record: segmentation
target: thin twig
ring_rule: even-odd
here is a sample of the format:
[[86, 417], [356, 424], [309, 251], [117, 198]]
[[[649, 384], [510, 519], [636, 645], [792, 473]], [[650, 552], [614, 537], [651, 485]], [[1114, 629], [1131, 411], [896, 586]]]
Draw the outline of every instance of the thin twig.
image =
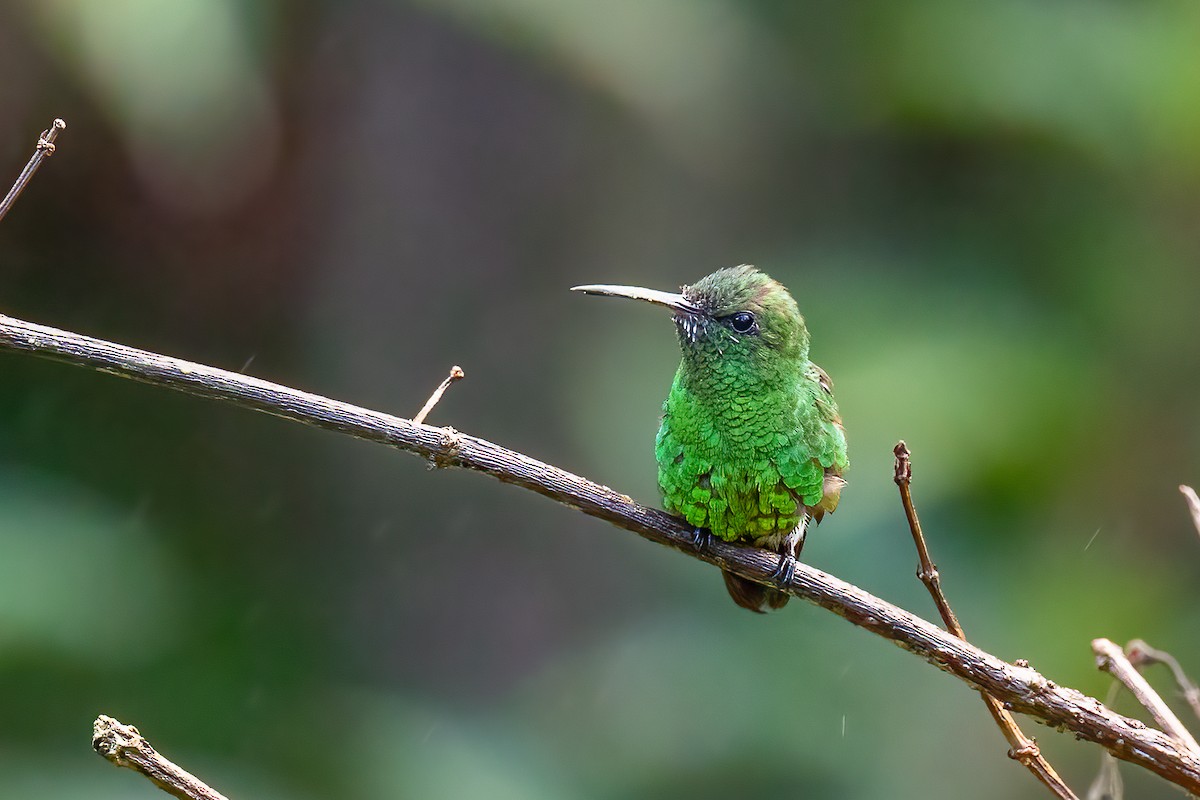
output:
[[1187, 729], [1129, 660], [1121, 648], [1109, 639], [1099, 638], [1092, 641], [1092, 648], [1097, 657], [1097, 667], [1111, 674], [1125, 685], [1138, 701], [1151, 715], [1163, 730], [1185, 746], [1195, 755], [1200, 756], [1200, 746]]
[[61, 131], [65, 129], [66, 123], [61, 119], [55, 118], [48, 130], [42, 132], [38, 140], [34, 154], [16, 180], [8, 193], [0, 203], [0, 220], [2, 220], [44, 160], [53, 154], [56, 148], [55, 141]]
[[[753, 581], [769, 585], [776, 581], [777, 554], [716, 540], [698, 552], [691, 527], [668, 513], [636, 504], [626, 495], [483, 439], [354, 406], [251, 377], [26, 322], [0, 315], [0, 351], [19, 351], [229, 403], [415, 453], [440, 466], [452, 466], [478, 471], [534, 492]], [[783, 590], [833, 612], [857, 626], [885, 638], [978, 689], [989, 693], [1016, 711], [1032, 715], [1051, 726], [1066, 729], [1193, 792], [1200, 793], [1200, 758], [1183, 748], [1174, 739], [1135, 720], [1114, 713], [1097, 700], [1078, 691], [1056, 685], [1026, 665], [1013, 665], [989, 654], [922, 619], [833, 576], [801, 563]]]
[[227, 798], [157, 752], [135, 727], [126, 725], [108, 716], [101, 715], [94, 722], [92, 745], [96, 752], [115, 765], [135, 770], [143, 775], [165, 792], [181, 800], [227, 800]]
[[1200, 533], [1200, 498], [1192, 487], [1185, 485], [1180, 485], [1179, 490], [1184, 496], [1188, 505], [1193, 521], [1198, 533]]
[[1166, 651], [1154, 648], [1142, 640], [1136, 639], [1131, 641], [1126, 645], [1125, 652], [1132, 664], [1140, 669], [1144, 665], [1159, 663], [1166, 665], [1172, 673], [1174, 679], [1180, 691], [1196, 716], [1200, 718], [1200, 686], [1190, 679], [1176, 658]]
[[1098, 774], [1090, 786], [1086, 796], [1086, 800], [1122, 800], [1124, 789], [1123, 781], [1119, 770], [1117, 761], [1109, 753], [1103, 752], [1101, 759], [1101, 764]]
[[919, 562], [917, 576], [927, 588], [948, 630], [955, 635], [965, 640], [962, 628], [940, 586], [940, 576], [935, 565], [932, 561], [911, 496], [911, 456], [904, 441], [900, 441], [894, 448], [894, 481], [898, 487], [905, 513], [918, 554]]
[[[1124, 794], [1123, 780], [1116, 760], [1111, 753], [1104, 751], [1101, 755], [1101, 762], [1099, 771], [1089, 788], [1085, 800], [1123, 800]], [[1112, 706], [1116, 701], [1122, 684], [1114, 680], [1110, 684], [1105, 701], [1106, 705]]]
[[[895, 445], [894, 477], [919, 557], [919, 565], [917, 575], [927, 588], [949, 632], [966, 642], [966, 636], [940, 585], [940, 576], [930, 556], [911, 494], [911, 456], [904, 440]], [[1012, 716], [996, 698], [984, 691], [981, 696], [991, 715], [1010, 746], [1008, 755], [1023, 765], [1056, 796], [1065, 800], [1078, 800], [1076, 795], [1041, 754], [1036, 742], [1023, 733]]]
[[1162, 664], [1169, 668], [1178, 687], [1194, 713], [1200, 718], [1200, 689], [1195, 682], [1191, 680], [1175, 657], [1169, 653], [1152, 647], [1142, 640], [1136, 639], [1129, 642], [1126, 646], [1124, 652], [1134, 666], [1140, 669], [1143, 665]]
[[421, 409], [411, 420], [417, 424], [422, 424], [425, 420], [427, 416], [440, 400], [444, 393], [451, 384], [465, 377], [465, 374], [461, 367], [453, 365], [448, 375], [434, 391]]

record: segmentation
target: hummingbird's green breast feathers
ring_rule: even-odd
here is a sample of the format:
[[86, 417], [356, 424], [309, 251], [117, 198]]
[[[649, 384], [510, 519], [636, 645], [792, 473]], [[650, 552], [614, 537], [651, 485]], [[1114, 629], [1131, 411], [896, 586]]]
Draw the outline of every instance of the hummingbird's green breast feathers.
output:
[[698, 395], [687, 383], [682, 366], [663, 408], [664, 414], [656, 441], [659, 486], [667, 509], [684, 517], [691, 525], [707, 528], [722, 539], [772, 543], [796, 527], [805, 512], [819, 517], [835, 508], [848, 464], [845, 438], [833, 399], [815, 379], [820, 370], [814, 364], [797, 378], [762, 394], [727, 393], [716, 400]]

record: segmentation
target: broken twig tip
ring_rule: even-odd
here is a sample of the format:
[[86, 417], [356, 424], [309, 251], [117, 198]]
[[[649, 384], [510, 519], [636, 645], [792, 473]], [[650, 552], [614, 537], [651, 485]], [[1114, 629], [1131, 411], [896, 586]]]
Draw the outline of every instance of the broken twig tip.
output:
[[95, 751], [115, 766], [131, 769], [143, 775], [161, 790], [181, 800], [228, 800], [225, 796], [210, 787], [190, 773], [164, 757], [143, 737], [136, 727], [124, 724], [109, 716], [101, 715], [94, 721], [92, 745]]
[[894, 469], [894, 482], [899, 486], [907, 485], [911, 480], [912, 475], [911, 464], [911, 455], [904, 440], [900, 440], [895, 446], [893, 451], [895, 456]]
[[55, 141], [58, 135], [67, 126], [64, 120], [55, 117], [49, 129], [43, 131], [39, 136], [34, 153], [4, 198], [0, 202], [0, 218], [2, 220], [41, 164], [43, 160], [53, 154], [56, 148]]
[[454, 365], [447, 376], [432, 394], [418, 413], [411, 420], [417, 424], [422, 424], [428, 415], [440, 400], [447, 389], [451, 384], [465, 377], [465, 372], [460, 366]]

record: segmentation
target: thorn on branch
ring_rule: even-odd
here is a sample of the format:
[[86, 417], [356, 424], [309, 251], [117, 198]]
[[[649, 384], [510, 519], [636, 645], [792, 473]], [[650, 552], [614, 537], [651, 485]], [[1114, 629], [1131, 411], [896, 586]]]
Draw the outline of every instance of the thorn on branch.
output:
[[449, 374], [434, 391], [421, 409], [411, 420], [417, 424], [423, 424], [427, 416], [440, 400], [447, 389], [451, 384], [465, 377], [465, 374], [461, 367], [454, 365], [451, 369]]
[[115, 765], [131, 769], [140, 773], [165, 792], [181, 800], [227, 800], [227, 798], [158, 753], [140, 733], [136, 727], [126, 725], [111, 717], [102, 714], [94, 721], [92, 745], [96, 752]]

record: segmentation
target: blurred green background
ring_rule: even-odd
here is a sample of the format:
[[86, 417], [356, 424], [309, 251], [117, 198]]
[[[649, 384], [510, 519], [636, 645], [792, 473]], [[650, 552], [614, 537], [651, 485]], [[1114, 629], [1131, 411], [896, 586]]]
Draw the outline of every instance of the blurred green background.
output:
[[[248, 373], [400, 415], [412, 415], [454, 362], [467, 371], [430, 418], [523, 451], [657, 504], [651, 441], [677, 356], [671, 323], [653, 309], [569, 295], [578, 282], [625, 282], [670, 289], [724, 265], [754, 262], [792, 288], [812, 328], [814, 358], [835, 377], [854, 464], [840, 510], [809, 538], [806, 560], [932, 619], [890, 473], [892, 444], [904, 437], [915, 453], [916, 496], [948, 593], [974, 642], [1007, 659], [1026, 658], [1054, 680], [1103, 696], [1110, 682], [1094, 668], [1090, 639], [1144, 637], [1200, 673], [1200, 547], [1176, 485], [1200, 481], [1200, 269], [1200, 7], [1193, 0], [795, 3], [767, 0], [314, 2], [12, 0], [0, 4], [0, 166], [14, 178], [53, 116], [68, 120], [59, 148], [0, 228], [0, 288], [4, 313]], [[234, 798], [1019, 798], [1045, 794], [1016, 764], [974, 693], [895, 647], [799, 601], [766, 619], [735, 609], [714, 570], [528, 493], [464, 472], [431, 472], [417, 458], [249, 412], [27, 357], [0, 358], [0, 798], [160, 798], [141, 777], [109, 767], [89, 750], [91, 720], [102, 711], [141, 727], [158, 747]], [[1099, 765], [1099, 750], [1029, 723], [1027, 729], [1082, 796]], [[1179, 796], [1154, 777], [1123, 769], [1131, 797]]]

